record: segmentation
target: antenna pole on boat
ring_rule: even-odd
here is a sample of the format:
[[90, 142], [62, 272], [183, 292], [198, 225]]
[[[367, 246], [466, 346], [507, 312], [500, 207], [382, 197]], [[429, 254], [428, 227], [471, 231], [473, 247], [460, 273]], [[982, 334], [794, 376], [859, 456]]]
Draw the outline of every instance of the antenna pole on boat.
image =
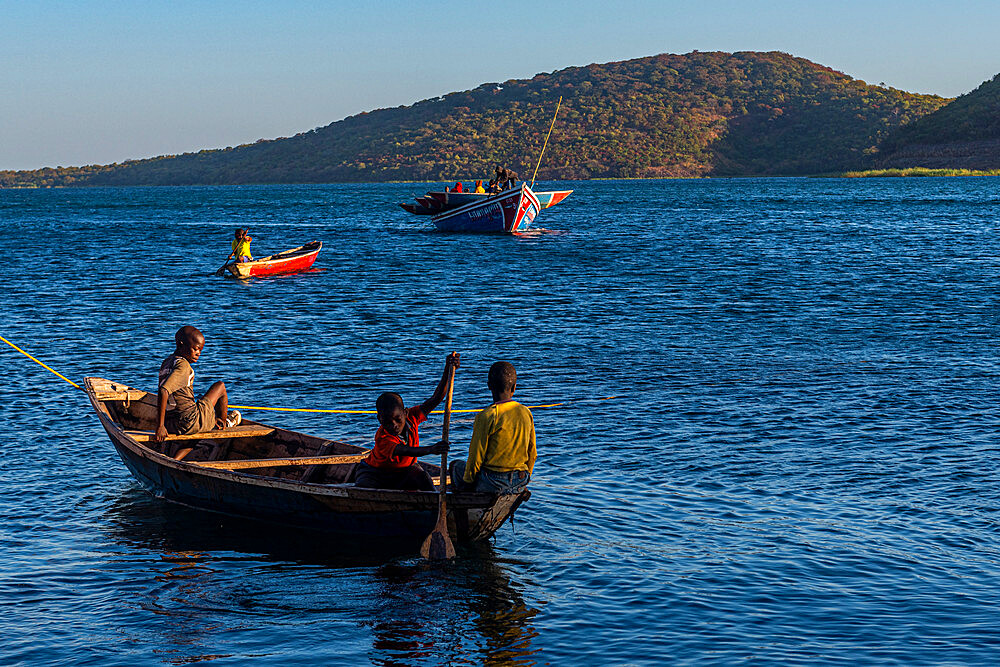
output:
[[[431, 534], [426, 538], [421, 547], [422, 558], [438, 560], [455, 558], [456, 554], [454, 546], [448, 534], [446, 499], [447, 485], [447, 450], [441, 456], [439, 510], [437, 523]], [[442, 431], [442, 440], [447, 442], [449, 438], [450, 415], [451, 417], [455, 369], [453, 366], [450, 370]]]
[[533, 188], [539, 166], [553, 128], [561, 104], [562, 96], [560, 96], [557, 105], [556, 109], [547, 134], [533, 174], [531, 182], [531, 187]]

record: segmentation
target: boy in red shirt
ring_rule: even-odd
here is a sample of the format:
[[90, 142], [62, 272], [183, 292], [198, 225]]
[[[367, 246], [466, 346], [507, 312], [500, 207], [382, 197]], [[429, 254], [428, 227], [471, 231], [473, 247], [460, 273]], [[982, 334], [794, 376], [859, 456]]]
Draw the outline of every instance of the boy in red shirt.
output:
[[442, 454], [448, 450], [448, 442], [441, 441], [433, 445], [421, 447], [419, 441], [418, 427], [445, 397], [451, 375], [459, 366], [460, 357], [458, 353], [448, 355], [442, 377], [432, 396], [420, 405], [405, 408], [399, 393], [385, 392], [378, 397], [376, 404], [377, 415], [380, 426], [375, 435], [374, 446], [367, 458], [359, 463], [355, 475], [356, 486], [369, 488], [431, 491], [435, 490], [431, 477], [417, 462], [417, 457], [432, 454]]

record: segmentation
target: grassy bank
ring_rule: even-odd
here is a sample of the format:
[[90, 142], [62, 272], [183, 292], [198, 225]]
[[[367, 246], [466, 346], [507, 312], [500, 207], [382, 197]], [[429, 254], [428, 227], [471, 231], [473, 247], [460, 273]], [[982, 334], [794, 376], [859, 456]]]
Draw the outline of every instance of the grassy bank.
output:
[[919, 167], [902, 169], [887, 169], [843, 172], [840, 177], [851, 178], [880, 177], [936, 177], [959, 176], [1000, 176], [1000, 169], [996, 170], [943, 169], [934, 169]]

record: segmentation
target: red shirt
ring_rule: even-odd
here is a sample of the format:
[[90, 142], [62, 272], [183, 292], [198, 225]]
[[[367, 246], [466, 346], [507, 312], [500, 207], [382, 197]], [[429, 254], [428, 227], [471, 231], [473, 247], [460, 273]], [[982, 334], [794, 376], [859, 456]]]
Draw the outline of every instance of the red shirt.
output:
[[416, 457], [408, 456], [397, 457], [393, 455], [396, 445], [403, 444], [412, 447], [419, 447], [418, 425], [426, 420], [426, 415], [422, 413], [418, 405], [407, 409], [406, 426], [402, 437], [389, 434], [381, 425], [375, 435], [373, 449], [365, 461], [368, 465], [378, 468], [403, 468], [412, 465], [416, 462]]
[[462, 193], [463, 191], [463, 185], [461, 182], [457, 182], [453, 190], [453, 192]]

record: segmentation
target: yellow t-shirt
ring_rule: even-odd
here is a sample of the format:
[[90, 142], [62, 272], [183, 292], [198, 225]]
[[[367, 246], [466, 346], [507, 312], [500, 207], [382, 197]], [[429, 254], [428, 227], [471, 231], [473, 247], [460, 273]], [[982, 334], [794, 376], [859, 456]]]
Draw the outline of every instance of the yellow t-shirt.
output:
[[513, 400], [486, 407], [476, 416], [467, 464], [465, 469], [464, 480], [469, 483], [473, 482], [477, 473], [483, 468], [497, 472], [504, 472], [526, 470], [531, 474], [536, 458], [536, 448], [535, 433], [532, 414], [528, 408]]
[[231, 246], [236, 258], [246, 256], [252, 259], [252, 256], [250, 250], [250, 239], [245, 237], [241, 239], [234, 239]]
[[481, 185], [483, 184], [478, 184], [480, 185], [477, 185], [474, 191], [474, 193], [486, 193], [486, 189]]

